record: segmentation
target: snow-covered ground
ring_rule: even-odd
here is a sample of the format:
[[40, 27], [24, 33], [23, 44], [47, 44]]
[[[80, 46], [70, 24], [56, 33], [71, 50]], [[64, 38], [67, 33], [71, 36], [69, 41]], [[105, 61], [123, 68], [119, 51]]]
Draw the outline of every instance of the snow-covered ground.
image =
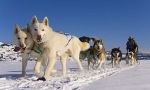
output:
[[[117, 74], [124, 71], [134, 68], [136, 66], [127, 66], [123, 64], [121, 68], [111, 68], [110, 65], [106, 65], [106, 70], [87, 70], [86, 63], [83, 62], [85, 70], [84, 72], [79, 72], [75, 62], [71, 60], [68, 61], [68, 66], [69, 68], [67, 77], [61, 77], [61, 70], [60, 63], [58, 60], [56, 67], [58, 71], [52, 76], [51, 76], [49, 80], [45, 82], [41, 81], [36, 81], [37, 78], [38, 77], [33, 74], [33, 67], [35, 62], [34, 61], [30, 61], [28, 65], [27, 70], [28, 76], [25, 78], [20, 77], [21, 71], [21, 62], [0, 62], [0, 66], [3, 68], [0, 68], [0, 90], [34, 90], [32, 89], [37, 90], [81, 90], [79, 89], [87, 90], [86, 87], [86, 86], [90, 84], [91, 89], [88, 90], [93, 90], [91, 84], [96, 81], [98, 80], [101, 81], [103, 77], [104, 78], [109, 78], [113, 75]], [[104, 83], [102, 84], [108, 86], [106, 85], [108, 84]], [[97, 86], [100, 84], [94, 84]], [[98, 87], [97, 90], [99, 90]]]
[[22, 59], [20, 55], [22, 55], [20, 53], [16, 52], [14, 52], [15, 45], [7, 44], [3, 44], [1, 41], [0, 44], [0, 61], [21, 61]]
[[0, 90], [134, 90], [132, 89], [139, 90], [149, 90], [150, 88], [149, 80], [150, 80], [149, 76], [150, 74], [150, 60], [141, 60], [139, 64], [132, 66], [130, 66], [126, 65], [124, 61], [122, 61], [121, 66], [121, 68], [111, 68], [110, 61], [107, 61], [106, 64], [105, 70], [87, 70], [87, 62], [83, 61], [82, 63], [84, 67], [85, 70], [83, 72], [79, 72], [76, 63], [72, 59], [68, 60], [67, 64], [68, 68], [68, 73], [66, 77], [62, 77], [60, 61], [58, 59], [55, 67], [58, 71], [52, 75], [48, 80], [44, 82], [42, 81], [36, 81], [38, 77], [33, 73], [33, 69], [35, 62], [36, 61], [30, 61], [28, 62], [27, 71], [27, 77], [21, 77], [21, 59], [20, 54], [13, 51], [14, 46], [2, 46], [4, 47], [0, 47], [0, 53], [3, 57], [0, 58]]
[[92, 83], [88, 84], [81, 89], [82, 90], [150, 90], [150, 60], [141, 60], [140, 63], [140, 65], [137, 65], [135, 68], [127, 70], [123, 72], [116, 74], [113, 75], [109, 77], [101, 79], [102, 80], [98, 80]]

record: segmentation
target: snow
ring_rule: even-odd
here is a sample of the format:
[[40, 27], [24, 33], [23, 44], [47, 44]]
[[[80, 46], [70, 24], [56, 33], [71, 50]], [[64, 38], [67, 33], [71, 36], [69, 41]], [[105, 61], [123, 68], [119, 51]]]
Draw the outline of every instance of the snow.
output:
[[150, 86], [149, 82], [150, 78], [149, 79], [150, 71], [150, 60], [141, 60], [140, 63], [133, 66], [129, 66], [125, 64], [125, 61], [122, 61], [121, 66], [120, 68], [111, 68], [110, 61], [107, 61], [106, 64], [105, 69], [92, 70], [88, 70], [87, 67], [87, 62], [83, 61], [82, 63], [84, 67], [84, 71], [83, 72], [79, 72], [79, 70], [77, 66], [75, 61], [74, 61], [70, 58], [67, 63], [68, 70], [67, 75], [66, 77], [62, 77], [62, 74], [60, 60], [57, 60], [56, 66], [55, 67], [58, 71], [52, 75], [48, 80], [44, 82], [42, 81], [37, 81], [38, 76], [33, 73], [33, 69], [35, 64], [35, 61], [30, 61], [28, 62], [27, 71], [27, 76], [25, 77], [21, 77], [21, 58], [20, 53], [17, 53], [13, 51], [13, 50], [15, 46], [13, 45], [9, 45], [11, 46], [4, 46], [0, 47], [0, 64], [1, 68], [0, 69], [0, 90], [101, 90], [134, 90], [132, 89], [139, 90], [149, 90]]
[[[86, 64], [85, 62], [81, 62], [84, 64], [85, 71], [81, 72], [79, 72], [75, 62], [73, 60], [69, 60], [68, 63], [68, 67], [69, 67], [68, 71], [68, 75], [66, 77], [62, 77], [61, 70], [60, 61], [58, 60], [56, 67], [58, 71], [50, 77], [48, 81], [45, 82], [41, 81], [36, 81], [37, 78], [38, 77], [33, 74], [33, 67], [35, 63], [34, 61], [29, 61], [29, 63], [27, 69], [28, 76], [24, 78], [20, 76], [21, 72], [21, 62], [2, 62], [1, 61], [0, 66], [4, 68], [0, 68], [0, 90], [2, 89], [4, 90], [9, 89], [16, 90], [20, 89], [27, 90], [31, 89], [38, 90], [75, 90], [79, 90], [90, 83], [90, 87], [92, 82], [99, 80], [99, 82], [102, 78], [111, 77], [111, 76], [127, 70], [134, 68], [136, 66], [129, 66], [123, 65], [123, 68], [111, 68], [110, 65], [109, 66], [107, 62], [106, 69], [104, 70], [87, 70]], [[9, 68], [8, 66], [9, 64]]]
[[22, 60], [21, 55], [20, 53], [16, 52], [13, 51], [15, 47], [15, 45], [9, 45], [7, 46], [0, 46], [0, 61], [21, 61]]
[[1, 45], [4, 43], [0, 42], [0, 46]]
[[131, 69], [128, 70], [115, 75], [110, 76], [112, 77], [104, 78], [102, 79], [89, 84], [85, 86], [80, 90], [101, 90], [99, 89], [106, 90], [150, 90], [150, 82], [149, 84], [150, 79], [149, 74], [150, 76], [150, 60], [142, 60], [141, 62], [140, 60], [140, 65], [137, 65], [135, 68]]

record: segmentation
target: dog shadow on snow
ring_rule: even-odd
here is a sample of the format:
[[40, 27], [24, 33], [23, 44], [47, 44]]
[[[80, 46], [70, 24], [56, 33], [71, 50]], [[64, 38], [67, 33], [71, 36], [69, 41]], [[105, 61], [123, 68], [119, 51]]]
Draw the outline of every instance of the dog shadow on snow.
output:
[[[12, 79], [13, 80], [18, 79], [22, 77], [21, 71], [8, 71], [7, 74], [0, 73], [0, 78]], [[34, 75], [30, 73], [31, 71], [32, 70], [28, 70], [27, 73], [27, 75], [25, 76], [30, 77]], [[28, 75], [28, 73], [29, 73], [29, 74]]]

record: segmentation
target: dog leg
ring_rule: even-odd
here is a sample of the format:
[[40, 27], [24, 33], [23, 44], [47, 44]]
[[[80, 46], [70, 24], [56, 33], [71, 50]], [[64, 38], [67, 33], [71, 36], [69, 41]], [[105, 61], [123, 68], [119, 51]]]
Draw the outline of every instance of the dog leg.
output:
[[74, 60], [76, 60], [77, 63], [81, 71], [83, 71], [83, 69], [80, 59], [79, 61], [79, 57], [80, 53], [79, 50], [77, 51], [72, 52], [72, 56]]
[[79, 59], [80, 58], [76, 56], [76, 57], [73, 58], [76, 60], [76, 61], [80, 69], [80, 71], [83, 71], [83, 68], [81, 63]]
[[56, 58], [54, 57], [50, 57], [48, 63], [47, 67], [44, 74], [44, 78], [47, 79], [52, 72], [54, 66], [56, 61]]
[[66, 67], [67, 55], [65, 53], [64, 55], [60, 57], [62, 65], [63, 76], [65, 77], [66, 75], [67, 67]]
[[53, 50], [51, 50], [49, 54], [49, 50], [47, 54], [48, 56], [48, 64], [43, 77], [37, 79], [40, 80], [45, 81], [49, 76], [51, 74], [55, 64], [56, 60], [56, 52]]
[[127, 57], [125, 61], [126, 61], [126, 64], [129, 64], [129, 61]]
[[27, 54], [23, 54], [22, 59], [22, 76], [24, 77], [26, 74], [26, 68], [29, 56]]
[[114, 68], [114, 66], [115, 60], [112, 60], [112, 68]]
[[38, 74], [40, 73], [40, 69], [43, 58], [43, 56], [40, 56], [37, 60], [37, 61], [34, 68], [35, 73]]
[[88, 65], [88, 70], [90, 70], [90, 59], [87, 59]]
[[45, 71], [47, 64], [47, 59], [45, 57], [42, 61], [42, 65], [44, 70]]
[[101, 60], [98, 60], [98, 64], [95, 69], [96, 69], [100, 68], [101, 70], [102, 62]]
[[129, 59], [129, 65], [132, 65], [132, 59]]

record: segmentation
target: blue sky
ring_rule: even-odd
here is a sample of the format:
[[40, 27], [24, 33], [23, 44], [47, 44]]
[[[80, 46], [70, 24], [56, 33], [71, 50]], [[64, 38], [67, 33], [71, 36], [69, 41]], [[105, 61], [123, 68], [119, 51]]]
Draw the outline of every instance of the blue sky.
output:
[[28, 23], [30, 23], [32, 16], [35, 15], [39, 18], [37, 19], [43, 19], [44, 16], [47, 16], [49, 19], [50, 26], [52, 26], [55, 31], [62, 31], [79, 37], [80, 36], [86, 35], [87, 36], [91, 36], [103, 39], [106, 47], [108, 50], [114, 47], [120, 47], [125, 50], [125, 44], [129, 36], [134, 36], [137, 41], [139, 45], [139, 47], [145, 50], [149, 50], [150, 48], [150, 40], [149, 42], [150, 36], [150, 0], [0, 0], [0, 41], [5, 42], [12, 42], [14, 27], [15, 24], [19, 24], [22, 28], [23, 27]]

